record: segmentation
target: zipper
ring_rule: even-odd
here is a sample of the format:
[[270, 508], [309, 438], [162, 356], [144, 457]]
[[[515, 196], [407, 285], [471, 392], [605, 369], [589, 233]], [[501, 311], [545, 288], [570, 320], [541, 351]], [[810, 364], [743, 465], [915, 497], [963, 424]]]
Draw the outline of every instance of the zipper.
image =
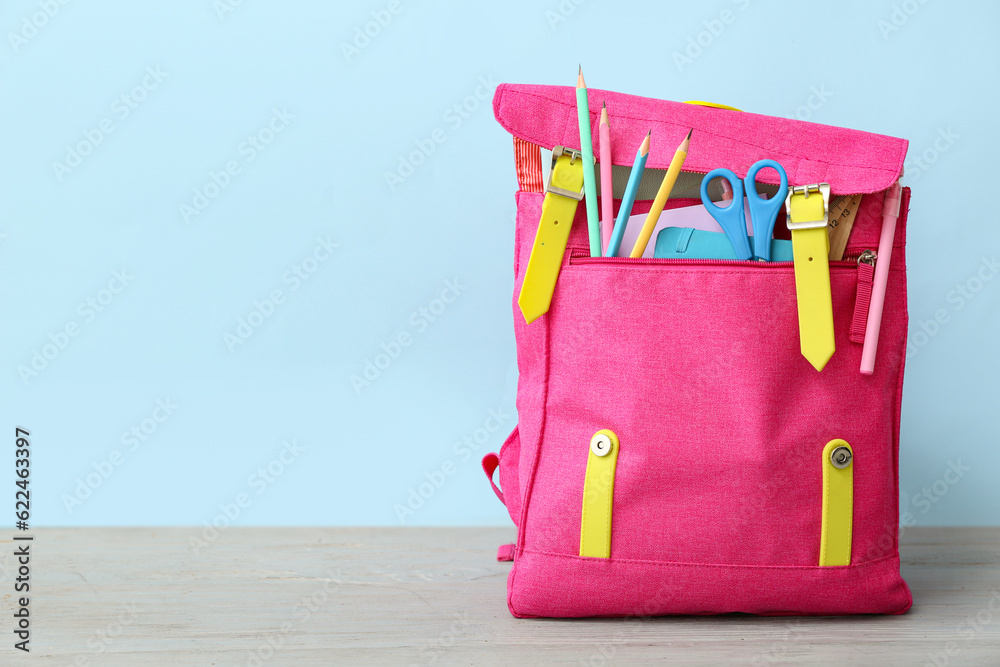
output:
[[863, 249], [859, 250], [855, 249], [856, 250], [846, 250], [843, 257], [844, 261], [848, 261], [857, 262], [861, 260], [872, 263], [873, 266], [876, 256], [875, 251], [868, 249]]
[[[869, 248], [856, 253], [846, 254], [843, 260], [829, 260], [830, 267], [848, 267], [856, 265], [858, 274], [855, 307], [849, 337], [852, 342], [863, 344], [865, 339], [877, 253]], [[795, 262], [763, 262], [750, 260], [659, 258], [593, 257], [589, 255], [589, 250], [573, 246], [570, 250], [568, 265], [609, 265], [622, 264], [644, 266], [684, 266], [688, 265], [745, 266], [756, 266], [793, 267]]]
[[[585, 248], [572, 247], [569, 257], [568, 265], [607, 265], [624, 264], [638, 266], [654, 266], [658, 265], [673, 266], [693, 265], [698, 266], [712, 265], [725, 266], [746, 266], [793, 267], [795, 262], [789, 261], [766, 262], [754, 260], [656, 258], [604, 257], [592, 257]], [[829, 260], [829, 266], [854, 266], [858, 259], [846, 259], [840, 260]]]
[[858, 275], [857, 292], [854, 312], [849, 337], [852, 342], [863, 344], [864, 343], [867, 326], [867, 321], [872, 290], [874, 271], [877, 255], [875, 251], [866, 249], [857, 256]]

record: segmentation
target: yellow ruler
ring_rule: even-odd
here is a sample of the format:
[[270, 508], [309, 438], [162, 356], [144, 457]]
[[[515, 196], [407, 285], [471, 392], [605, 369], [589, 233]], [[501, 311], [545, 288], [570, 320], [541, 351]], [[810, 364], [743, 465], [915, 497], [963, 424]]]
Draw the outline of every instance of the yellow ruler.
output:
[[862, 197], [862, 194], [839, 196], [831, 202], [828, 221], [828, 229], [830, 245], [829, 260], [842, 260], [847, 242], [859, 208]]

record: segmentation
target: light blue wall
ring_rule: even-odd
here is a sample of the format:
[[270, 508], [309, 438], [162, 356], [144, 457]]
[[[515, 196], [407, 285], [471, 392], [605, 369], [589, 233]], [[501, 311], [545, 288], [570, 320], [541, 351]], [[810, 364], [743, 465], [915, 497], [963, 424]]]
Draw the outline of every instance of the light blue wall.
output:
[[[0, 126], [3, 130], [0, 193], [1, 426], [8, 430], [9, 454], [0, 458], [0, 478], [11, 479], [14, 425], [32, 431], [32, 517], [35, 525], [202, 524], [241, 500], [237, 524], [400, 524], [394, 508], [429, 476], [445, 481], [406, 524], [508, 523], [479, 469], [479, 455], [498, 448], [514, 420], [515, 362], [510, 308], [514, 174], [509, 136], [495, 123], [488, 100], [495, 82], [572, 84], [580, 62], [591, 86], [668, 99], [708, 99], [771, 115], [806, 114], [816, 121], [905, 137], [912, 141], [906, 181], [914, 189], [909, 241], [911, 338], [941, 310], [948, 322], [932, 327], [907, 361], [901, 463], [903, 500], [918, 524], [984, 524], [998, 521], [998, 313], [1000, 279], [976, 285], [976, 275], [1000, 245], [994, 198], [1000, 9], [991, 2], [779, 2], [647, 3], [639, 9], [609, 2], [416, 3], [344, 2], [246, 0], [221, 15], [224, 0], [145, 3], [9, 0], [0, 11]], [[402, 333], [410, 341], [372, 383], [356, 392], [350, 380]], [[392, 189], [384, 175], [432, 136], [444, 141]], [[225, 340], [259, 303], [270, 314], [232, 351]], [[68, 172], [53, 166], [89, 134], [97, 145]], [[389, 22], [353, 54], [343, 50], [374, 18]], [[36, 376], [21, 377], [36, 351], [53, 356]], [[969, 301], [955, 295], [960, 283], [982, 288]], [[282, 454], [276, 477], [254, 476]], [[142, 442], [121, 435], [134, 427], [152, 432]], [[969, 468], [961, 477], [946, 474], [951, 460]], [[674, 58], [700, 40], [688, 64]], [[86, 498], [68, 510], [65, 499], [79, 491]], [[507, 423], [489, 433], [494, 412]], [[185, 217], [182, 204], [205, 209]], [[259, 133], [261, 149], [244, 143]], [[155, 408], [169, 398], [171, 415]], [[419, 309], [440, 311], [431, 322]], [[282, 450], [293, 439], [302, 451]]]

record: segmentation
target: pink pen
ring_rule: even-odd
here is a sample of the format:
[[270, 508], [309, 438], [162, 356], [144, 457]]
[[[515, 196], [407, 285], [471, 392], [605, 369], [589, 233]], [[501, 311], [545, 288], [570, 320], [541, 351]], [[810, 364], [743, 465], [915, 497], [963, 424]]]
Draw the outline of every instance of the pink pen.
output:
[[869, 375], [873, 374], [891, 256], [896, 224], [900, 209], [901, 199], [901, 186], [898, 180], [887, 191], [883, 209], [883, 221], [875, 269], [860, 370], [862, 374]]
[[600, 175], [601, 183], [601, 233], [602, 255], [606, 255], [612, 233], [614, 221], [613, 208], [613, 192], [611, 150], [610, 130], [606, 108], [606, 103], [602, 108], [599, 126]]

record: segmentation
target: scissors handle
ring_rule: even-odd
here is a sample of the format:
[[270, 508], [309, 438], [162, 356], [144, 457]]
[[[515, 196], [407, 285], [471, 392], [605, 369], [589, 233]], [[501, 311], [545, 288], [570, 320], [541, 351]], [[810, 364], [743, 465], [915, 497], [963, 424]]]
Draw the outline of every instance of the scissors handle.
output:
[[[762, 159], [751, 166], [744, 180], [753, 231], [754, 245], [754, 256], [758, 259], [765, 261], [771, 261], [771, 242], [775, 223], [778, 213], [784, 202], [784, 196], [787, 191], [788, 185], [786, 172], [778, 162], [770, 159]], [[770, 199], [765, 200], [758, 195], [755, 185], [756, 177], [760, 169], [771, 167], [778, 173], [780, 180], [778, 193]]]
[[[746, 221], [743, 203], [744, 196], [743, 184], [731, 170], [723, 168], [716, 168], [705, 175], [701, 182], [700, 194], [703, 204], [707, 210], [723, 229], [734, 249], [737, 259], [744, 260], [751, 260], [752, 254], [747, 235]], [[716, 177], [725, 178], [730, 184], [733, 191], [733, 198], [727, 207], [720, 207], [709, 198], [707, 190], [709, 183]]]

